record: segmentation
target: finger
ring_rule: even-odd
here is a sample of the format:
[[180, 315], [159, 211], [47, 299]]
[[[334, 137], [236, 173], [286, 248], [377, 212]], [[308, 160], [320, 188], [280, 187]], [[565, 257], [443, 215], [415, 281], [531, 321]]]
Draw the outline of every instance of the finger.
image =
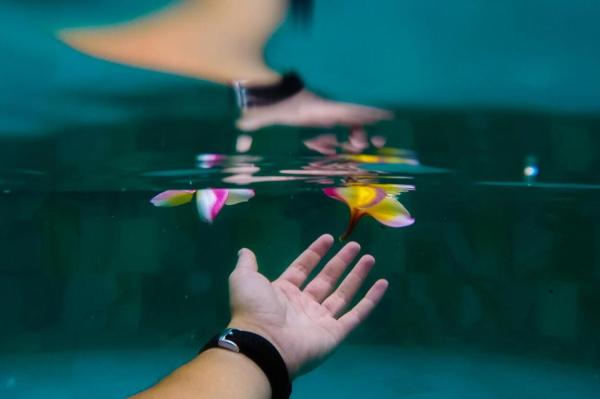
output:
[[363, 122], [361, 123], [367, 124], [377, 122], [383, 120], [391, 119], [392, 116], [382, 111], [362, 110], [358, 110], [352, 113], [347, 117], [353, 120]]
[[393, 118], [395, 114], [391, 111], [384, 109], [372, 107], [358, 105], [350, 104], [349, 106], [353, 107], [356, 113], [360, 113], [364, 115], [368, 114], [371, 115], [376, 116], [380, 118]]
[[262, 123], [259, 118], [255, 117], [250, 117], [246, 115], [245, 115], [241, 117], [236, 121], [236, 127], [241, 130], [244, 131], [252, 131], [256, 130], [261, 127]]
[[238, 253], [238, 261], [234, 270], [233, 273], [256, 272], [258, 271], [258, 267], [255, 255], [250, 249], [242, 248]]
[[323, 305], [335, 318], [347, 307], [358, 290], [363, 283], [366, 277], [374, 265], [375, 261], [374, 257], [370, 255], [365, 255], [358, 261], [356, 265], [344, 279], [337, 289], [323, 302]]
[[339, 103], [341, 104], [337, 104], [339, 113], [342, 114], [353, 115], [357, 115], [361, 117], [368, 117], [380, 119], [390, 119], [394, 117], [393, 113], [387, 110], [376, 108], [344, 103]]
[[304, 292], [310, 295], [319, 303], [323, 301], [333, 290], [339, 278], [347, 267], [359, 253], [360, 249], [360, 245], [355, 242], [350, 242], [343, 247], [324, 267], [314, 279], [305, 287]]
[[340, 115], [334, 120], [332, 122], [333, 125], [349, 126], [355, 126], [359, 125], [361, 126], [371, 124], [380, 121], [382, 118], [371, 116], [373, 115], [362, 115], [358, 113], [352, 113], [349, 111], [345, 113]]
[[386, 280], [381, 279], [375, 282], [373, 286], [369, 290], [365, 296], [361, 299], [357, 305], [338, 319], [342, 326], [344, 336], [348, 334], [363, 321], [364, 321], [381, 300], [387, 289], [389, 284]]
[[237, 120], [236, 123], [237, 128], [243, 131], [254, 131], [268, 125], [277, 124], [277, 119], [276, 121], [277, 114], [274, 115], [269, 113], [258, 113], [248, 112]]
[[299, 287], [303, 284], [306, 279], [311, 272], [317, 265], [333, 244], [334, 239], [329, 233], [321, 236], [310, 245], [282, 274], [278, 279], [287, 281]]

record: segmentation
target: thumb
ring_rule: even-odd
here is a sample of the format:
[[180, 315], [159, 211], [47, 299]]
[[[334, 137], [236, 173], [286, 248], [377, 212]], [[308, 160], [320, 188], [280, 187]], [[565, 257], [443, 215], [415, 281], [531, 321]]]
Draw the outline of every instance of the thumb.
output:
[[252, 251], [246, 248], [242, 248], [238, 253], [238, 261], [234, 270], [234, 272], [258, 272], [258, 267], [255, 255]]

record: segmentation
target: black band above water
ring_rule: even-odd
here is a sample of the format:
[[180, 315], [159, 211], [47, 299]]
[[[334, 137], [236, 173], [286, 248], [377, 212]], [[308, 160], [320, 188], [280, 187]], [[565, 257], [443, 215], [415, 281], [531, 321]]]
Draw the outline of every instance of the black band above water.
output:
[[[239, 352], [249, 358], [260, 367], [266, 376], [271, 386], [273, 399], [287, 399], [290, 397], [292, 388], [288, 371], [284, 361], [277, 349], [266, 339], [259, 335], [250, 332], [233, 329], [229, 329], [224, 332], [217, 335], [207, 342], [200, 352], [217, 347], [224, 347], [218, 343], [224, 337], [239, 348]], [[227, 347], [227, 350], [234, 350]]]
[[256, 86], [248, 86], [241, 82], [235, 82], [234, 87], [236, 94], [239, 107], [243, 109], [249, 107], [269, 105], [273, 104], [288, 98], [300, 92], [304, 87], [302, 80], [296, 73], [289, 73], [284, 75], [280, 81], [272, 85]]
[[312, 16], [313, 12], [314, 4], [314, 0], [291, 0], [291, 9], [294, 20], [298, 21], [304, 25], [308, 24]]

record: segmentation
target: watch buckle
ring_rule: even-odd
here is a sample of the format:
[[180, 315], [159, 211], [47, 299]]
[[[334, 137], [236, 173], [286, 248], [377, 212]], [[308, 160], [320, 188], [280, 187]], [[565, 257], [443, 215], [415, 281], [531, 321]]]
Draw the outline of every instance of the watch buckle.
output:
[[233, 334], [235, 330], [230, 328], [227, 328], [221, 335], [218, 340], [218, 346], [225, 349], [238, 353], [240, 352], [238, 345], [234, 342], [226, 338], [229, 336]]

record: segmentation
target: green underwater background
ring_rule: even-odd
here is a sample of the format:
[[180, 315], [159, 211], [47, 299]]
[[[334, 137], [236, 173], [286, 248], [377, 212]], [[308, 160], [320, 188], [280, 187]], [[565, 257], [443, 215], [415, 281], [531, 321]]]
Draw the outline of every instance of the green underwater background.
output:
[[[322, 367], [294, 382], [294, 398], [390, 397], [397, 398], [596, 398], [600, 392], [600, 94], [599, 4], [585, 0], [470, 1], [383, 1], [334, 0], [317, 2], [314, 19], [306, 29], [287, 20], [268, 45], [266, 57], [276, 69], [299, 71], [311, 89], [335, 99], [391, 108], [397, 118], [366, 129], [368, 134], [387, 137], [387, 147], [405, 150], [419, 163], [358, 162], [369, 178], [416, 186], [399, 198], [416, 222], [405, 229], [386, 228], [370, 218], [363, 218], [351, 237], [378, 260], [369, 282], [383, 276], [391, 282], [388, 292], [375, 312]], [[303, 141], [328, 133], [347, 141], [347, 130], [271, 127], [254, 133], [252, 150], [243, 156], [235, 155], [237, 112], [229, 89], [215, 84], [106, 62], [82, 54], [57, 41], [53, 32], [62, 27], [123, 21], [168, 3], [151, 0], [128, 5], [115, 1], [4, 1], [0, 6], [0, 254], [0, 398], [121, 398], [145, 388], [187, 360], [228, 321], [227, 279], [240, 247], [256, 251], [261, 271], [273, 279], [320, 233], [342, 234], [348, 222], [348, 207], [323, 195], [323, 182], [308, 180], [255, 183], [256, 196], [251, 201], [224, 209], [212, 225], [201, 222], [192, 204], [170, 209], [153, 208], [149, 200], [163, 190], [239, 187], [225, 181], [228, 166], [260, 166], [260, 176], [278, 176], [329, 159], [307, 148]], [[225, 154], [226, 165], [202, 165], [199, 154]], [[339, 175], [327, 177], [326, 185], [342, 185]]]

